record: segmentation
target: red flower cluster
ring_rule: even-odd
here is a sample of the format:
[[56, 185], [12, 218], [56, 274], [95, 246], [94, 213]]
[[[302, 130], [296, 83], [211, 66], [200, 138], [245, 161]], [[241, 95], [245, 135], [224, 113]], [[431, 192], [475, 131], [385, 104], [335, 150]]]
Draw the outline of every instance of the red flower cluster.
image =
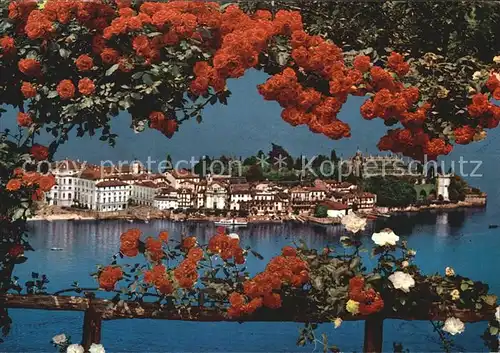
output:
[[178, 129], [178, 121], [174, 118], [166, 118], [162, 112], [155, 111], [150, 113], [149, 118], [149, 123], [150, 127], [155, 129], [161, 132], [170, 139]]
[[16, 52], [15, 39], [8, 36], [3, 36], [5, 37], [0, 38], [0, 47], [2, 50], [1, 54], [0, 52], [0, 58], [2, 54], [7, 56], [15, 53]]
[[414, 129], [399, 129], [389, 130], [388, 134], [381, 138], [377, 146], [382, 151], [391, 151], [397, 153], [402, 153], [417, 160], [423, 161], [427, 155], [427, 160], [431, 160], [435, 159], [440, 155], [447, 155], [452, 151], [453, 147], [444, 140], [437, 138], [431, 139], [429, 135], [420, 128], [416, 128]]
[[305, 124], [315, 133], [322, 133], [331, 138], [336, 139], [350, 136], [350, 130], [349, 126], [336, 118], [337, 113], [339, 112], [343, 102], [334, 97], [326, 97], [312, 88], [307, 89], [303, 89], [297, 78], [295, 71], [291, 68], [287, 68], [280, 74], [275, 75], [269, 79], [266, 83], [258, 87], [260, 94], [267, 100], [275, 100], [283, 107], [282, 118], [293, 126]]
[[168, 295], [172, 293], [174, 289], [173, 284], [168, 275], [166, 269], [165, 265], [155, 265], [152, 269], [144, 273], [144, 281], [147, 283], [153, 284], [162, 295]]
[[30, 149], [30, 153], [34, 158], [37, 161], [42, 161], [47, 159], [49, 155], [48, 148], [42, 145], [38, 144], [33, 144], [31, 148]]
[[364, 289], [365, 285], [364, 278], [360, 277], [352, 277], [349, 282], [349, 299], [359, 302], [359, 314], [364, 315], [369, 315], [381, 311], [384, 307], [384, 302], [379, 293], [372, 288]]
[[24, 97], [27, 98], [31, 98], [35, 97], [37, 93], [36, 89], [31, 83], [27, 82], [23, 82], [21, 87], [21, 91]]
[[161, 259], [165, 257], [165, 254], [163, 250], [163, 241], [160, 239], [155, 239], [152, 237], [148, 237], [145, 242], [145, 246], [147, 253], [152, 261], [157, 262], [161, 260]]
[[409, 70], [409, 64], [405, 62], [403, 56], [400, 54], [395, 52], [391, 52], [390, 56], [388, 58], [388, 64], [389, 68], [393, 70], [397, 75], [401, 77], [407, 74]]
[[13, 192], [18, 191], [22, 186], [29, 187], [33, 187], [31, 197], [33, 201], [39, 201], [43, 199], [44, 193], [50, 191], [56, 182], [55, 177], [51, 174], [42, 174], [35, 172], [25, 172], [22, 168], [17, 168], [14, 172], [12, 178], [8, 181], [6, 186], [6, 190]]
[[[284, 285], [290, 285], [294, 287], [300, 287], [309, 281], [309, 270], [306, 262], [298, 257], [296, 250], [290, 247], [285, 247], [282, 251], [282, 255], [274, 258], [268, 263], [264, 272], [260, 273], [253, 278], [244, 282], [243, 287], [245, 296], [237, 293], [232, 295], [233, 300], [230, 299], [231, 306], [228, 310], [228, 314], [233, 317], [241, 316], [243, 314], [252, 312], [262, 305], [269, 308], [276, 309], [282, 306], [280, 294], [273, 292], [281, 290]], [[248, 303], [244, 300], [248, 297]]]
[[208, 249], [212, 254], [219, 254], [223, 260], [228, 260], [234, 257], [234, 262], [237, 264], [243, 264], [245, 261], [242, 248], [240, 246], [239, 239], [232, 238], [223, 232], [219, 232], [209, 240]]
[[473, 138], [476, 132], [476, 130], [470, 126], [468, 125], [464, 125], [466, 126], [456, 128], [454, 131], [455, 141], [458, 144], [467, 144], [474, 140], [473, 139]]
[[67, 100], [73, 98], [75, 94], [75, 87], [71, 80], [63, 80], [57, 85], [56, 90], [62, 100]]
[[191, 253], [189, 257], [188, 255], [178, 266], [174, 271], [174, 277], [179, 287], [189, 289], [193, 287], [197, 281], [199, 276], [198, 275], [197, 266], [200, 259], [201, 259], [198, 252], [193, 250], [193, 247], [187, 254]]
[[123, 278], [123, 273], [121, 268], [117, 266], [106, 266], [100, 273], [98, 278], [99, 280], [99, 287], [107, 291], [111, 291], [115, 289], [116, 284], [119, 280]]
[[[471, 117], [474, 118], [480, 119], [480, 125], [485, 128], [494, 128], [498, 126], [500, 119], [500, 107], [490, 102], [487, 94], [475, 94], [472, 98], [472, 103], [468, 107], [468, 111]], [[489, 89], [495, 88], [495, 91], [499, 89], [499, 87], [496, 78], [492, 79], [491, 76], [487, 83]]]
[[33, 123], [33, 121], [30, 115], [25, 113], [19, 112], [17, 116], [17, 122], [20, 127], [28, 127], [32, 125]]
[[27, 76], [31, 77], [35, 76], [39, 76], [41, 73], [41, 66], [39, 62], [37, 60], [33, 59], [21, 59], [18, 64], [18, 67], [20, 71], [21, 72]]
[[129, 229], [120, 236], [120, 251], [124, 256], [133, 257], [137, 256], [139, 252], [139, 240], [142, 234], [139, 229]]

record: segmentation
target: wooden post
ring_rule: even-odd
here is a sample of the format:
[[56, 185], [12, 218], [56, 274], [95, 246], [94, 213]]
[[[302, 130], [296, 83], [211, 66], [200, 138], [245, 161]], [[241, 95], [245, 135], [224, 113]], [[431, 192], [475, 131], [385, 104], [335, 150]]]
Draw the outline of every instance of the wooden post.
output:
[[101, 314], [96, 311], [92, 304], [92, 296], [87, 296], [90, 300], [89, 304], [89, 308], [85, 312], [84, 317], [82, 339], [82, 345], [86, 351], [88, 351], [92, 343], [100, 344], [101, 340], [101, 331], [102, 319]]
[[365, 322], [364, 342], [364, 346], [363, 351], [366, 353], [382, 353], [383, 335], [383, 318], [379, 317], [367, 318]]

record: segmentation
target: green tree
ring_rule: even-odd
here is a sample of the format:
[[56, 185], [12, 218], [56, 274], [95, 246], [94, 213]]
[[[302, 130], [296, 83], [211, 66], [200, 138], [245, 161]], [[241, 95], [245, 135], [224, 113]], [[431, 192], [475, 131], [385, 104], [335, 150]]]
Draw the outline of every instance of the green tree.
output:
[[261, 167], [257, 165], [252, 165], [247, 171], [245, 175], [247, 181], [252, 182], [261, 181], [265, 180], [263, 172]]
[[327, 217], [327, 213], [328, 209], [326, 206], [321, 205], [317, 205], [315, 209], [314, 216], [320, 218], [325, 218]]
[[417, 198], [416, 192], [413, 185], [407, 181], [396, 177], [382, 177], [378, 176], [364, 180], [363, 185], [364, 189], [377, 195], [377, 203], [379, 206], [392, 207], [404, 207], [416, 203]]
[[449, 197], [450, 201], [455, 202], [461, 201], [465, 200], [465, 196], [468, 189], [468, 185], [466, 181], [464, 180], [459, 176], [455, 176], [451, 178], [449, 187], [448, 188]]

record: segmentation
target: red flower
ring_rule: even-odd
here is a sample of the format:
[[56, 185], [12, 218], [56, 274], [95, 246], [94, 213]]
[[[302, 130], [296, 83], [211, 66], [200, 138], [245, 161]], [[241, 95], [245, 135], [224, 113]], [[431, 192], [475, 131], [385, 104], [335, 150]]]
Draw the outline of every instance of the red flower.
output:
[[56, 182], [55, 177], [51, 174], [49, 175], [41, 175], [39, 179], [38, 178], [37, 183], [39, 187], [42, 191], [46, 192], [50, 191], [55, 184]]
[[21, 87], [21, 91], [22, 93], [25, 98], [32, 98], [36, 96], [37, 92], [35, 88], [31, 83], [27, 82], [23, 82]]
[[95, 90], [95, 86], [92, 80], [88, 78], [84, 78], [79, 81], [78, 86], [79, 92], [84, 95], [91, 95], [93, 94]]
[[29, 114], [19, 112], [17, 116], [17, 122], [19, 126], [24, 127], [28, 127], [32, 125], [33, 121]]
[[19, 244], [14, 244], [8, 251], [8, 255], [13, 258], [16, 258], [22, 256], [24, 253], [24, 248], [23, 246]]
[[293, 257], [297, 256], [297, 252], [296, 249], [290, 246], [287, 246], [282, 249], [282, 255], [286, 257], [289, 256], [289, 257]]
[[80, 55], [75, 62], [76, 65], [79, 71], [83, 72], [88, 71], [92, 69], [94, 65], [93, 60], [90, 56], [83, 54], [84, 55]]
[[56, 89], [59, 95], [62, 100], [67, 100], [73, 98], [75, 94], [75, 87], [71, 80], [61, 80]]
[[146, 238], [145, 246], [146, 250], [148, 253], [152, 261], [157, 261], [161, 260], [164, 256], [163, 247], [162, 249], [163, 243], [161, 239], [155, 239], [151, 237]]
[[108, 64], [113, 64], [117, 63], [120, 57], [120, 56], [119, 52], [111, 48], [104, 48], [101, 53], [100, 55], [103, 62], [103, 63]]
[[492, 97], [496, 100], [500, 100], [500, 87], [497, 87], [493, 92], [493, 93]]
[[4, 36], [4, 37], [0, 39], [0, 48], [2, 48], [2, 50], [3, 54], [8, 55], [13, 54], [16, 52], [15, 41], [12, 37], [6, 36]]
[[376, 112], [376, 108], [375, 105], [371, 99], [369, 99], [361, 106], [360, 111], [363, 118], [369, 120], [373, 119], [377, 116]]
[[41, 72], [41, 67], [40, 63], [36, 60], [32, 59], [21, 59], [18, 64], [18, 67], [21, 72], [27, 76], [38, 76]]
[[49, 155], [48, 148], [42, 145], [38, 144], [34, 144], [31, 148], [30, 150], [30, 154], [38, 161], [46, 160], [47, 159]]
[[280, 308], [282, 304], [280, 295], [276, 293], [272, 293], [263, 297], [263, 304], [264, 306], [272, 309], [276, 309]]
[[34, 201], [39, 201], [43, 200], [45, 193], [40, 189], [35, 189], [33, 193], [31, 199]]
[[7, 184], [6, 186], [6, 190], [11, 191], [11, 192], [16, 191], [20, 189], [22, 185], [21, 181], [18, 179], [10, 179]]
[[164, 242], [166, 243], [168, 240], [169, 235], [167, 231], [164, 231], [160, 232], [158, 237]]
[[359, 55], [354, 59], [353, 64], [354, 68], [362, 72], [366, 72], [370, 70], [371, 64], [370, 58], [369, 56]]
[[120, 267], [108, 266], [107, 266], [100, 272], [99, 277], [99, 283], [100, 287], [107, 291], [111, 291], [115, 289], [116, 284], [119, 280], [123, 278], [123, 273]]
[[124, 255], [128, 257], [134, 257], [138, 255], [139, 251], [138, 246], [139, 248], [139, 241], [141, 234], [140, 230], [136, 229], [130, 229], [123, 233], [120, 237], [120, 252]]
[[472, 141], [475, 134], [475, 129], [470, 126], [466, 125], [465, 126], [454, 129], [455, 141], [458, 144], [467, 144], [471, 142]]
[[188, 238], [184, 238], [182, 242], [182, 247], [185, 251], [190, 249], [193, 248], [196, 244], [196, 237], [186, 237]]

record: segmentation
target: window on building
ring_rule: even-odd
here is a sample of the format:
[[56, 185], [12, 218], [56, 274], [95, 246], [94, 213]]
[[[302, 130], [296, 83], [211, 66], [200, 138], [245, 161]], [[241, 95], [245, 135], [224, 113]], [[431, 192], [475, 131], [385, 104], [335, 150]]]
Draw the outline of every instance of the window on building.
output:
[[69, 179], [68, 182], [69, 185], [73, 184], [72, 183], [72, 179]]
[[64, 200], [65, 196], [65, 193], [62, 193], [62, 197]]

